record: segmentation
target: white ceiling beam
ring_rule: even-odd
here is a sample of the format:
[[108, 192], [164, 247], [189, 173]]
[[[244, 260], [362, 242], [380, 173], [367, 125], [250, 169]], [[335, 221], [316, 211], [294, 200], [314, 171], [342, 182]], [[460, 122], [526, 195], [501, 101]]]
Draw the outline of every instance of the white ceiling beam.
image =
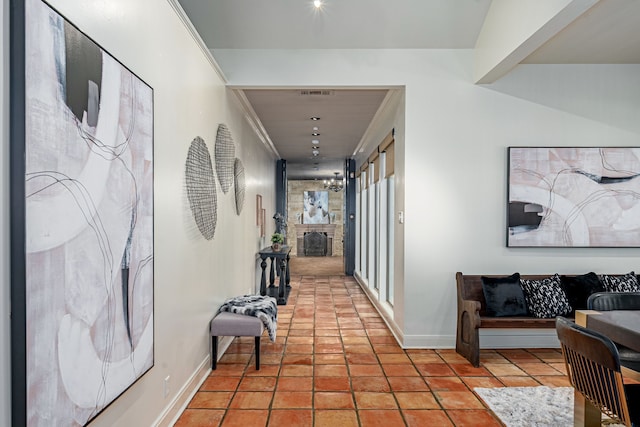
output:
[[263, 125], [260, 119], [247, 98], [243, 90], [237, 89], [230, 89], [236, 98], [235, 98], [241, 108], [244, 112], [245, 119], [251, 127], [256, 135], [266, 148], [269, 153], [277, 160], [281, 159], [281, 156]]
[[598, 0], [493, 0], [477, 40], [474, 52], [474, 64], [473, 77], [476, 84], [483, 84], [492, 83], [507, 73], [537, 49], [598, 2]]

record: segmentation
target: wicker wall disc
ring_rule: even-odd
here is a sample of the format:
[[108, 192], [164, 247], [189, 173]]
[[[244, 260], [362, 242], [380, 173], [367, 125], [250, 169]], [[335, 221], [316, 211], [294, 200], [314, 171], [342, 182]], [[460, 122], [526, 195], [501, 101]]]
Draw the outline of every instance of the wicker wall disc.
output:
[[236, 210], [236, 212], [239, 216], [242, 211], [245, 199], [245, 170], [243, 164], [240, 159], [236, 158], [234, 164], [234, 179]]
[[234, 178], [235, 145], [229, 130], [225, 124], [220, 124], [217, 131], [215, 147], [215, 155], [216, 171], [223, 193], [227, 193], [233, 184]]
[[192, 213], [196, 224], [202, 235], [208, 240], [213, 239], [217, 221], [217, 199], [215, 181], [211, 159], [208, 148], [202, 138], [197, 137], [192, 141], [188, 152], [185, 169], [185, 176], [187, 195]]

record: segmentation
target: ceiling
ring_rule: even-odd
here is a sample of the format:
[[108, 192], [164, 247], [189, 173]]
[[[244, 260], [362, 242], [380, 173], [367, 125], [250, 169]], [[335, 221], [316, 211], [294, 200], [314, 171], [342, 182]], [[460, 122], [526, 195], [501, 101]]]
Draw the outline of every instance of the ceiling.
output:
[[[491, 5], [491, 0], [324, 0], [320, 11], [314, 8], [311, 0], [178, 0], [205, 44], [215, 54], [216, 49], [365, 49], [381, 48], [474, 49]], [[313, 88], [279, 89], [245, 89], [244, 95], [273, 144], [278, 155], [287, 161], [289, 179], [319, 179], [331, 177], [335, 171], [343, 171], [344, 159], [352, 156], [376, 112], [386, 96], [386, 90]], [[640, 0], [600, 0], [521, 61], [521, 63], [605, 63], [640, 64]], [[313, 156], [312, 148], [315, 144], [320, 154]], [[319, 136], [312, 136], [314, 126], [318, 127]], [[322, 118], [316, 122], [309, 120], [313, 115]], [[595, 1], [591, 0], [573, 0], [568, 3]], [[311, 144], [314, 138], [320, 143]]]
[[[344, 159], [350, 158], [387, 93], [387, 90], [318, 90], [306, 89], [266, 90], [247, 89], [244, 93], [278, 151], [287, 161], [287, 171], [289, 179], [321, 179], [326, 178], [336, 172], [342, 173], [344, 166]], [[316, 122], [311, 117], [320, 118]]]

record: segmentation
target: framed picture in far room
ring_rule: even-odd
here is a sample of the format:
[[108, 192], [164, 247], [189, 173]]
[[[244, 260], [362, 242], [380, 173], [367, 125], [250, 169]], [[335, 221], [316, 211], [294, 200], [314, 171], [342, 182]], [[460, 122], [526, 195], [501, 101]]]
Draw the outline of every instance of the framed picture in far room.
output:
[[303, 191], [303, 224], [329, 224], [329, 199], [327, 191]]
[[508, 182], [507, 247], [640, 247], [640, 147], [508, 147]]
[[12, 425], [86, 426], [154, 366], [154, 312], [153, 89], [91, 38], [42, 0], [11, 1], [12, 32], [11, 37], [11, 276]]

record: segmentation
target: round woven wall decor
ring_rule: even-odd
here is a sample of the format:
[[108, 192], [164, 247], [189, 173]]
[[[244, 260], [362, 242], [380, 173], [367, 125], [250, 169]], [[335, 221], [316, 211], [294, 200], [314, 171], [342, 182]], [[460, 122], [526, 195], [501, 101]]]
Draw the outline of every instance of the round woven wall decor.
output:
[[215, 155], [216, 171], [220, 185], [224, 194], [227, 193], [233, 184], [234, 178], [235, 145], [229, 130], [225, 124], [220, 124], [217, 131], [215, 147]]
[[185, 169], [185, 178], [188, 201], [196, 224], [199, 230], [205, 239], [209, 240], [213, 239], [217, 221], [217, 200], [215, 180], [210, 153], [203, 139], [197, 136], [191, 143], [187, 157]]
[[237, 215], [240, 215], [241, 211], [242, 211], [245, 199], [245, 170], [243, 164], [240, 159], [236, 158], [234, 164], [234, 179], [236, 210]]

